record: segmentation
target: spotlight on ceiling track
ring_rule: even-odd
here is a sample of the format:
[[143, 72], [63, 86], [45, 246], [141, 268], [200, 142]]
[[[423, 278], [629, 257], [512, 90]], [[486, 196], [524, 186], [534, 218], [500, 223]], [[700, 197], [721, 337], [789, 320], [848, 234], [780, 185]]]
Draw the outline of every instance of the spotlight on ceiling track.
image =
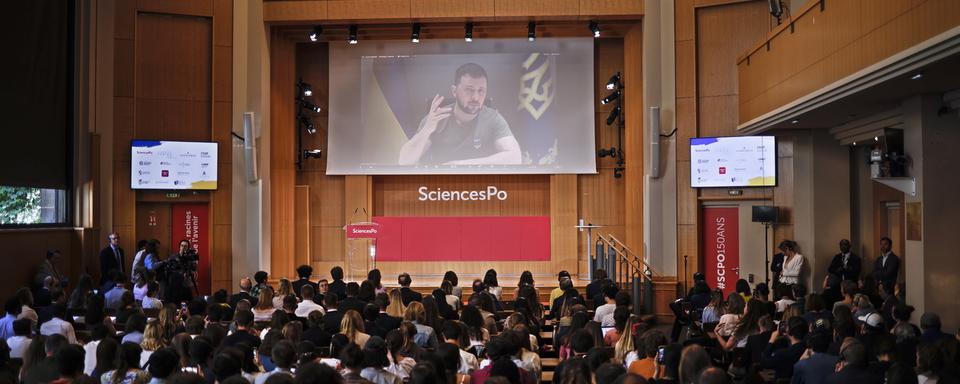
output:
[[612, 90], [616, 89], [620, 86], [621, 76], [619, 72], [615, 74], [607, 81], [606, 88], [608, 90]]
[[309, 36], [310, 41], [315, 42], [319, 41], [319, 37], [322, 33], [322, 27], [318, 25], [313, 28], [313, 29]]
[[621, 106], [618, 105], [618, 106], [613, 109], [608, 116], [606, 120], [606, 124], [608, 125], [612, 125], [620, 114], [621, 112]]
[[356, 25], [351, 25], [349, 28], [348, 43], [352, 45], [354, 45], [358, 43], [358, 26]]
[[320, 159], [322, 154], [322, 150], [320, 149], [314, 149], [310, 150], [304, 150], [303, 153], [303, 157], [306, 158], [311, 158]]
[[473, 23], [469, 22], [465, 24], [465, 33], [464, 37], [466, 43], [467, 41], [468, 43], [473, 41]]
[[536, 40], [536, 23], [532, 21], [528, 23], [528, 33], [527, 38], [528, 36], [528, 41], [532, 42]]
[[923, 78], [923, 74], [922, 72], [918, 72], [916, 73], [909, 78], [912, 80], [918, 80]]
[[310, 84], [306, 83], [301, 80], [299, 80], [296, 85], [299, 91], [302, 95], [307, 97], [312, 96], [312, 88]]
[[420, 38], [421, 26], [419, 23], [415, 23], [412, 28], [411, 41], [413, 43], [418, 43], [420, 42]]
[[600, 36], [600, 29], [599, 24], [595, 21], [591, 21], [589, 24], [589, 28], [592, 33], [593, 38], [599, 38]]
[[799, 124], [800, 121], [796, 119], [795, 119], [791, 121], [791, 124]]
[[620, 96], [620, 91], [617, 91], [612, 93], [603, 99], [601, 100], [601, 104], [605, 105], [619, 98]]

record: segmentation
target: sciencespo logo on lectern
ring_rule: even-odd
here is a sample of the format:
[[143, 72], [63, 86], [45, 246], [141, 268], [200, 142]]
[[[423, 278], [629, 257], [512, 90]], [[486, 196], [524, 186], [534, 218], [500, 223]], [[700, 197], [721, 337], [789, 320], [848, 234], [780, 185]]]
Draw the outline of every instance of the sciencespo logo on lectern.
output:
[[508, 196], [507, 192], [499, 189], [495, 186], [487, 186], [485, 190], [476, 190], [470, 191], [466, 190], [458, 191], [445, 190], [438, 188], [432, 190], [426, 186], [422, 186], [418, 189], [420, 201], [483, 201], [496, 199], [502, 201], [506, 200]]

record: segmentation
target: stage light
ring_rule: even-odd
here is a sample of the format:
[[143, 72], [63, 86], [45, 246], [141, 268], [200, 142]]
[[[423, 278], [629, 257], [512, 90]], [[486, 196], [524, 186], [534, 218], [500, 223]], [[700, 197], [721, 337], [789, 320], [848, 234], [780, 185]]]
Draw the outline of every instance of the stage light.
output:
[[307, 109], [308, 110], [315, 113], [319, 113], [323, 110], [318, 106], [306, 101], [307, 100], [300, 99], [300, 106]]
[[528, 23], [528, 41], [532, 42], [535, 41], [536, 37], [536, 23], [532, 21]]
[[799, 124], [800, 121], [796, 119], [795, 119], [791, 121], [791, 124]]
[[312, 96], [312, 88], [310, 84], [306, 83], [301, 80], [300, 80], [296, 83], [297, 89], [298, 87], [299, 92], [301, 92], [303, 96], [308, 96], [306, 97]]
[[617, 151], [616, 147], [612, 147], [608, 149], [602, 148], [597, 151], [597, 156], [602, 158], [605, 157], [614, 157], [617, 155]]
[[923, 73], [921, 72], [919, 72], [910, 77], [911, 80], [918, 80], [923, 78]]
[[606, 89], [609, 90], [613, 90], [619, 87], [620, 85], [620, 73], [618, 72], [609, 79], [606, 85]]
[[603, 99], [601, 100], [601, 104], [607, 104], [619, 98], [620, 96], [620, 91], [615, 91], [617, 92], [612, 93]]
[[599, 38], [600, 36], [600, 28], [598, 23], [592, 20], [589, 24], [589, 28], [594, 38]]
[[473, 23], [472, 23], [467, 22], [465, 26], [465, 37], [464, 35], [465, 42], [472, 42], [473, 40]]
[[358, 26], [356, 25], [351, 25], [349, 28], [348, 43], [352, 45], [354, 45], [358, 43]]
[[878, 142], [879, 141], [879, 137], [877, 136], [875, 136], [874, 139], [875, 142]]
[[310, 134], [315, 134], [317, 131], [311, 120], [308, 117], [304, 116], [300, 116], [300, 124], [304, 126], [306, 132]]
[[418, 43], [420, 42], [420, 38], [421, 26], [419, 23], [415, 23], [412, 28], [411, 41], [413, 43]]
[[619, 115], [621, 111], [621, 106], [618, 105], [618, 106], [613, 109], [608, 116], [606, 120], [606, 124], [608, 125], [612, 125]]
[[320, 159], [322, 154], [322, 150], [320, 149], [314, 149], [310, 150], [304, 150], [303, 153], [303, 157], [306, 158], [311, 158]]
[[310, 35], [309, 34], [309, 39], [313, 42], [317, 42], [319, 38], [319, 37], [322, 33], [322, 27], [318, 25], [313, 28], [313, 29]]

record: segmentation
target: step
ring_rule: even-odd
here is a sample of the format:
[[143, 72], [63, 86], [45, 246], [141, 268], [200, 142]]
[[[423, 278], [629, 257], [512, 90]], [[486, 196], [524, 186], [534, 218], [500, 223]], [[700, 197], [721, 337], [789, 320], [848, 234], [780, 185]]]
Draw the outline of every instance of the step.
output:
[[545, 371], [553, 371], [560, 362], [560, 358], [541, 358], [541, 364], [544, 372]]
[[541, 377], [541, 383], [549, 383], [553, 381], [554, 372], [552, 371], [543, 371]]

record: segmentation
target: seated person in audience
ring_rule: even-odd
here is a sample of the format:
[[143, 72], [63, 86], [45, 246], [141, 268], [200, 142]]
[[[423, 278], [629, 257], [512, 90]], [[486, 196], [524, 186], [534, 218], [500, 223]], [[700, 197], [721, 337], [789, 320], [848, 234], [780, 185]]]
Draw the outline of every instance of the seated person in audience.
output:
[[759, 363], [762, 357], [762, 354], [766, 348], [773, 332], [778, 328], [774, 322], [772, 316], [765, 314], [758, 320], [759, 333], [753, 334], [747, 337], [746, 343], [744, 347], [745, 366], [749, 366], [750, 364]]
[[889, 334], [883, 322], [883, 318], [878, 313], [872, 312], [855, 319], [860, 322], [860, 334], [856, 337], [863, 345], [867, 355], [868, 362], [872, 362], [876, 355], [874, 350], [874, 346], [879, 338]]
[[326, 346], [330, 344], [331, 334], [324, 329], [324, 313], [318, 310], [316, 310], [309, 313], [307, 317], [309, 327], [301, 334], [301, 340], [310, 341], [319, 346]]
[[143, 342], [145, 327], [146, 329], [147, 317], [141, 313], [137, 312], [130, 315], [125, 325], [124, 335], [121, 341], [122, 343], [131, 342], [139, 345]]
[[[46, 339], [43, 343], [42, 359], [28, 366], [22, 368], [21, 375], [21, 382], [26, 384], [41, 383], [47, 383], [57, 379], [59, 376], [59, 372], [55, 356], [60, 349], [69, 345], [65, 337], [59, 334], [53, 334]], [[29, 356], [28, 358], [36, 358], [42, 356]]]
[[484, 327], [492, 334], [497, 332], [497, 319], [494, 312], [496, 311], [492, 302], [492, 296], [484, 290], [474, 292], [468, 301], [469, 305], [479, 310], [484, 322]]
[[562, 318], [564, 314], [563, 309], [566, 308], [568, 312], [573, 305], [583, 305], [584, 303], [579, 294], [574, 287], [572, 281], [569, 277], [561, 278], [559, 289], [564, 292], [551, 302], [550, 309], [550, 318], [557, 320]]
[[794, 366], [792, 383], [823, 383], [827, 376], [834, 372], [838, 360], [837, 356], [826, 353], [829, 347], [831, 336], [828, 330], [819, 330], [809, 334], [806, 343], [807, 349], [804, 356]]
[[236, 310], [237, 304], [240, 300], [247, 300], [252, 306], [256, 306], [259, 302], [257, 297], [252, 295], [251, 292], [253, 284], [249, 276], [241, 278], [239, 287], [241, 291], [237, 293], [230, 296], [229, 305]]
[[17, 359], [23, 359], [32, 341], [31, 335], [32, 335], [31, 323], [29, 319], [18, 319], [13, 322], [13, 336], [6, 339], [7, 344], [10, 350], [10, 358]]
[[265, 287], [269, 287], [267, 282], [269, 275], [266, 271], [259, 271], [254, 274], [253, 281], [254, 279], [254, 285], [251, 290], [251, 295], [255, 297], [259, 297], [260, 290]]
[[[548, 302], [552, 305], [553, 302], [565, 292], [560, 286], [551, 290], [550, 296]], [[558, 274], [558, 284], [562, 283], [565, 278], [570, 279], [571, 277], [568, 271], [562, 269]]]
[[425, 310], [422, 304], [418, 302], [412, 302], [408, 305], [402, 320], [411, 322], [416, 327], [417, 331], [414, 341], [421, 347], [432, 349], [436, 349], [438, 345], [438, 339], [434, 329], [425, 323]]
[[939, 315], [930, 312], [926, 312], [921, 316], [920, 323], [921, 334], [918, 340], [919, 343], [934, 343], [944, 339], [954, 338], [954, 336], [941, 331], [941, 321]]
[[530, 376], [527, 375], [511, 361], [510, 346], [508, 341], [500, 337], [493, 337], [486, 345], [484, 349], [487, 359], [492, 362], [473, 372], [470, 381], [472, 383], [485, 383], [487, 379], [494, 375], [497, 363], [501, 361], [508, 362], [513, 366], [513, 372], [510, 372], [519, 383], [532, 383]]
[[[272, 299], [273, 304], [275, 308], [281, 308], [283, 305], [283, 298], [288, 295], [294, 295], [299, 298], [302, 292], [294, 292], [292, 284], [289, 279], [284, 278], [280, 278], [277, 289], [274, 292], [274, 296]], [[316, 301], [317, 299], [315, 295], [315, 300], [318, 304], [322, 304], [322, 300]], [[305, 284], [304, 287], [311, 284]]]
[[767, 313], [773, 316], [776, 312], [776, 305], [769, 300], [770, 291], [766, 283], [760, 283], [755, 286], [752, 298], [756, 300], [760, 301]]
[[55, 357], [57, 362], [59, 377], [57, 380], [50, 382], [53, 384], [60, 384], [90, 382], [94, 380], [84, 374], [84, 352], [83, 348], [77, 345], [69, 345], [59, 349]]
[[718, 323], [723, 312], [723, 292], [718, 289], [711, 292], [710, 302], [703, 309], [701, 317], [701, 324]]
[[402, 317], [391, 316], [387, 310], [390, 304], [388, 294], [384, 293], [378, 293], [374, 301], [378, 308], [378, 314], [373, 320], [376, 327], [383, 332], [383, 337], [386, 338], [386, 333], [393, 329], [397, 329], [402, 321]]
[[402, 379], [387, 369], [390, 365], [390, 361], [388, 357], [389, 353], [387, 346], [384, 340], [377, 336], [371, 336], [369, 340], [365, 344], [363, 348], [364, 362], [365, 367], [361, 372], [362, 377], [374, 383], [393, 384], [402, 384]]
[[462, 323], [458, 321], [446, 321], [443, 326], [443, 332], [444, 342], [458, 347], [461, 362], [458, 369], [458, 373], [465, 374], [469, 374], [473, 371], [479, 369], [479, 363], [476, 356], [464, 350], [463, 346], [469, 346], [469, 337], [465, 334], [466, 326]]
[[338, 307], [340, 311], [345, 312], [353, 309], [359, 313], [363, 313], [363, 310], [367, 303], [364, 301], [358, 298], [360, 287], [356, 282], [351, 282], [346, 284], [345, 293], [345, 297], [337, 295], [341, 300], [339, 303]]
[[716, 327], [716, 333], [717, 335], [725, 338], [730, 336], [735, 329], [745, 309], [746, 305], [741, 295], [735, 292], [728, 296], [724, 313], [721, 317]]
[[318, 288], [317, 285], [309, 280], [312, 275], [313, 269], [310, 265], [301, 265], [295, 270], [298, 276], [298, 280], [291, 282], [293, 293], [299, 295], [303, 286], [308, 284]]
[[272, 377], [276, 375], [284, 375], [293, 377], [293, 373], [292, 369], [297, 361], [297, 352], [294, 344], [286, 340], [279, 340], [273, 347], [270, 354], [272, 362], [276, 365], [274, 369], [263, 373], [257, 376], [254, 383], [257, 384], [264, 384]]
[[353, 310], [343, 312], [343, 317], [340, 326], [340, 333], [346, 336], [349, 341], [359, 346], [363, 346], [371, 336], [364, 331], [362, 318], [359, 313]]
[[334, 266], [330, 271], [331, 277], [333, 281], [329, 283], [327, 290], [327, 294], [336, 294], [341, 302], [347, 298], [347, 284], [343, 281], [344, 275], [343, 269], [339, 266]]
[[555, 369], [553, 379], [553, 383], [559, 383], [564, 382], [565, 375], [574, 374], [575, 369], [571, 369], [571, 372], [566, 372], [566, 367], [578, 364], [574, 361], [584, 359], [586, 355], [594, 346], [594, 338], [585, 329], [576, 329], [571, 335], [572, 356], [568, 359], [563, 360]]
[[[602, 327], [609, 327], [614, 325], [614, 320], [613, 315], [616, 308], [616, 304], [615, 300], [616, 296], [619, 291], [615, 284], [610, 283], [602, 287], [602, 297], [605, 303], [596, 307], [593, 321], [600, 323]], [[593, 297], [588, 294], [588, 297]]]
[[805, 320], [802, 317], [796, 316], [789, 319], [786, 328], [786, 335], [789, 340], [789, 346], [782, 348], [775, 347], [778, 338], [785, 336], [778, 331], [774, 331], [771, 335], [768, 345], [762, 355], [760, 362], [761, 367], [775, 370], [775, 378], [779, 380], [793, 378], [793, 367], [804, 353], [806, 349], [805, 338], [809, 328]]
[[269, 321], [275, 309], [272, 302], [273, 293], [271, 288], [265, 287], [260, 291], [260, 295], [257, 298], [252, 311], [253, 312], [255, 321]]
[[37, 312], [33, 309], [34, 305], [33, 296], [30, 290], [26, 287], [22, 287], [16, 291], [15, 295], [18, 299], [21, 307], [17, 319], [21, 319], [26, 318], [31, 320], [33, 327], [37, 325], [39, 320]]
[[41, 279], [41, 286], [34, 293], [34, 298], [35, 302], [38, 307], [44, 307], [48, 306], [52, 303], [51, 292], [56, 289], [59, 289], [58, 283], [54, 277], [49, 275]]
[[305, 328], [308, 324], [306, 317], [296, 316], [296, 310], [299, 304], [298, 299], [292, 294], [291, 294], [284, 297], [283, 301], [283, 305], [280, 309], [287, 315], [290, 320], [300, 323], [301, 327]]
[[637, 351], [638, 359], [630, 364], [628, 368], [628, 372], [640, 375], [646, 378], [653, 378], [656, 371], [656, 358], [660, 347], [665, 345], [669, 342], [663, 332], [656, 330], [650, 330], [643, 333], [640, 337], [637, 346]]
[[613, 329], [606, 332], [603, 336], [603, 345], [609, 347], [610, 347], [616, 344], [625, 332], [629, 332], [629, 330], [625, 329], [627, 322], [631, 316], [630, 309], [626, 306], [617, 306], [613, 315], [614, 320]]
[[[730, 351], [736, 348], [741, 348], [745, 347], [749, 336], [760, 332], [759, 324], [759, 320], [763, 315], [768, 315], [763, 305], [757, 299], [748, 301], [742, 317], [740, 317], [729, 337], [722, 336], [719, 331], [716, 334], [716, 338], [723, 350]], [[735, 298], [736, 292], [730, 296]]]
[[223, 339], [223, 346], [226, 347], [234, 346], [243, 343], [252, 348], [258, 348], [261, 344], [261, 339], [255, 334], [254, 323], [254, 315], [250, 310], [238, 310], [234, 317], [234, 322], [237, 328], [234, 332]]
[[326, 312], [324, 316], [324, 329], [331, 334], [335, 334], [340, 332], [340, 325], [344, 316], [343, 312], [339, 311], [338, 308], [339, 301], [338, 300], [337, 295], [331, 295], [327, 294], [324, 299], [324, 303], [326, 308]]
[[126, 279], [124, 274], [119, 273], [118, 271], [112, 271], [110, 280], [114, 282], [114, 286], [104, 294], [104, 300], [105, 308], [115, 310], [120, 308], [123, 293], [128, 291], [125, 288]]
[[4, 308], [4, 317], [0, 321], [0, 339], [7, 339], [14, 336], [13, 322], [16, 321], [21, 307], [20, 302], [15, 296], [6, 300]]
[[411, 289], [410, 286], [412, 283], [412, 279], [408, 273], [401, 273], [398, 277], [398, 283], [401, 287], [400, 289], [400, 293], [402, 300], [403, 305], [409, 305], [411, 302], [416, 301], [418, 302], [422, 300], [422, 294]]
[[301, 289], [300, 296], [303, 300], [298, 305], [295, 314], [300, 317], [308, 317], [311, 312], [318, 311], [322, 314], [325, 313], [323, 307], [314, 301], [315, 289], [312, 285], [304, 285]]
[[147, 368], [148, 372], [152, 378], [151, 383], [166, 383], [173, 374], [180, 370], [179, 364], [180, 356], [171, 348], [162, 348], [151, 354], [147, 364]]
[[192, 338], [194, 338], [201, 335], [204, 329], [205, 325], [204, 319], [200, 315], [195, 315], [189, 317], [186, 322], [185, 326], [185, 330], [188, 335]]
[[141, 307], [144, 309], [159, 309], [163, 307], [163, 303], [157, 299], [159, 289], [159, 285], [156, 281], [152, 281], [147, 284], [147, 291], [146, 295], [142, 299]]
[[852, 309], [854, 302], [855, 295], [857, 294], [857, 283], [853, 281], [848, 280], [842, 282], [840, 290], [842, 297], [840, 301], [835, 302], [832, 308], [835, 311], [837, 307], [842, 306], [847, 307]]
[[830, 374], [824, 382], [827, 384], [846, 384], [859, 383], [869, 384], [882, 382], [882, 377], [881, 373], [872, 371], [868, 368], [866, 350], [862, 344], [858, 340], [849, 337], [843, 340], [840, 350], [840, 359], [834, 373]]
[[61, 335], [66, 338], [68, 343], [73, 344], [77, 344], [77, 336], [73, 329], [73, 324], [63, 319], [67, 316], [67, 307], [61, 303], [57, 303], [50, 307], [53, 318], [40, 325], [40, 335], [49, 336], [55, 334]]
[[813, 324], [818, 320], [826, 320], [832, 323], [833, 319], [833, 315], [832, 312], [828, 310], [826, 305], [821, 295], [814, 293], [812, 293], [807, 295], [804, 301], [803, 314], [804, 318], [809, 324]]

